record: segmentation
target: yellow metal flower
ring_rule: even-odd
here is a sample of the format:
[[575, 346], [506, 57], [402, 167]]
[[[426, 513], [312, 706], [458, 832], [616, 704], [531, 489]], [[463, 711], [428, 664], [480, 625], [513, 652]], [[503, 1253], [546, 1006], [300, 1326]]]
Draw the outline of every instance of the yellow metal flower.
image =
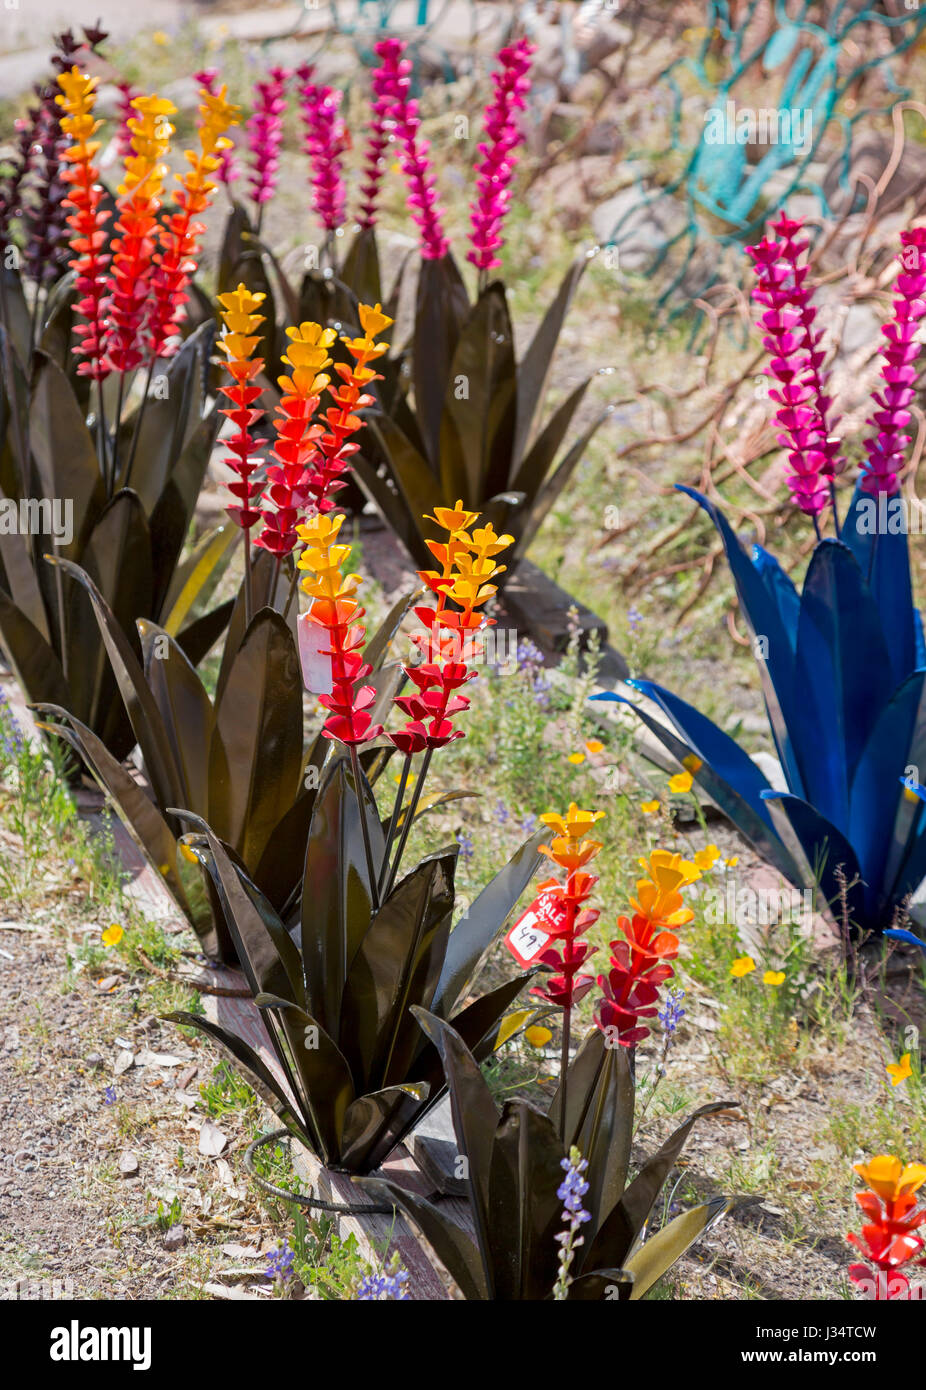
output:
[[655, 849], [647, 859], [639, 860], [648, 876], [636, 882], [636, 896], [630, 900], [635, 913], [669, 927], [681, 926], [691, 921], [694, 915], [684, 904], [680, 890], [701, 877], [694, 863], [682, 859], [681, 854]]
[[916, 1193], [926, 1180], [926, 1165], [915, 1163], [904, 1165], [900, 1159], [892, 1155], [877, 1155], [866, 1164], [854, 1164], [854, 1169], [862, 1178], [870, 1190], [887, 1202], [895, 1201], [900, 1197]]
[[426, 514], [424, 519], [434, 521], [440, 526], [452, 534], [468, 528], [479, 517], [480, 513], [468, 511], [463, 508], [462, 500], [458, 498], [454, 508], [440, 507], [434, 507], [434, 515]]

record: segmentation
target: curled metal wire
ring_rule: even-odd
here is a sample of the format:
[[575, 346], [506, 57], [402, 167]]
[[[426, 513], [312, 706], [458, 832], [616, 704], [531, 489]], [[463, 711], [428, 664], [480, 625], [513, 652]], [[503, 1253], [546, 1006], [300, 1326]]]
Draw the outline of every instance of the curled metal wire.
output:
[[291, 1133], [285, 1128], [281, 1128], [258, 1138], [251, 1143], [245, 1152], [243, 1161], [245, 1169], [249, 1176], [263, 1191], [276, 1198], [298, 1206], [344, 1215], [394, 1215], [394, 1209], [391, 1205], [353, 1204], [332, 1203], [311, 1195], [293, 1193], [272, 1183], [257, 1172], [254, 1163], [254, 1154], [258, 1148], [283, 1139], [292, 1139]]

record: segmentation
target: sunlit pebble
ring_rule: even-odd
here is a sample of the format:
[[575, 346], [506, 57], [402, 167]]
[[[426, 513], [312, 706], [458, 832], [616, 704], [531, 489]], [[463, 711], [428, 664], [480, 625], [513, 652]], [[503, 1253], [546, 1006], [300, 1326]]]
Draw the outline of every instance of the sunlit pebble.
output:
[[592, 259], [600, 253], [601, 249], [601, 245], [596, 245], [585, 253], [585, 257], [588, 261]]
[[603, 376], [609, 376], [614, 374], [617, 372], [617, 368], [612, 366], [598, 368], [597, 374]]
[[338, 227], [335, 231], [335, 237], [339, 238], [343, 238], [345, 234], [345, 229], [342, 227]]

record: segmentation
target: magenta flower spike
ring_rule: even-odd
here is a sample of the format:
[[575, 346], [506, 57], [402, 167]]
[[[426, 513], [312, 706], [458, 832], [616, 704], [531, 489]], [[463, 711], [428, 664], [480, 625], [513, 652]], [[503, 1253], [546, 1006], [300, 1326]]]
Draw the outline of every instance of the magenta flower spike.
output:
[[501, 265], [497, 252], [503, 243], [501, 229], [510, 201], [510, 183], [517, 163], [515, 151], [524, 138], [517, 114], [524, 109], [526, 95], [530, 88], [529, 74], [534, 45], [525, 37], [497, 54], [498, 68], [492, 75], [495, 94], [484, 114], [485, 138], [478, 148], [480, 157], [476, 165], [477, 196], [471, 205], [471, 248], [466, 257], [482, 273]]
[[399, 161], [409, 189], [408, 200], [412, 217], [419, 229], [423, 259], [441, 259], [449, 251], [449, 244], [443, 232], [442, 213], [436, 193], [436, 180], [431, 170], [428, 141], [419, 137], [421, 123], [418, 114], [418, 102], [409, 96], [412, 65], [411, 61], [403, 57], [405, 43], [397, 39], [386, 39], [377, 43], [373, 49], [381, 61], [383, 90], [390, 95], [389, 118], [394, 124], [394, 137], [401, 147]]
[[250, 195], [260, 214], [264, 204], [270, 200], [276, 187], [279, 167], [279, 153], [283, 137], [282, 118], [286, 108], [286, 85], [292, 74], [286, 68], [274, 67], [269, 70], [267, 79], [255, 82], [253, 112], [246, 123], [249, 140], [250, 166], [249, 181]]
[[809, 267], [798, 265], [798, 259], [806, 244], [795, 239], [799, 224], [783, 221], [784, 238], [780, 241], [767, 237], [746, 251], [754, 261], [757, 279], [752, 298], [765, 307], [758, 324], [764, 331], [763, 343], [771, 356], [765, 371], [777, 384], [769, 393], [778, 406], [775, 419], [782, 431], [777, 441], [788, 450], [788, 462], [791, 472], [786, 482], [799, 509], [817, 521], [831, 494], [825, 484], [837, 464], [821, 405], [820, 336], [812, 331], [816, 309], [809, 303], [810, 291], [805, 283]]
[[880, 371], [884, 386], [872, 396], [879, 409], [865, 422], [877, 430], [875, 437], [864, 442], [869, 458], [861, 464], [862, 475], [860, 485], [863, 491], [870, 494], [894, 494], [910, 437], [904, 431], [911, 419], [909, 407], [914, 398], [918, 372], [914, 365], [921, 346], [916, 340], [920, 320], [926, 312], [926, 227], [901, 232], [902, 249], [899, 256], [903, 269], [896, 282], [892, 319], [880, 329], [886, 340], [880, 351], [886, 363]]
[[333, 233], [343, 226], [345, 218], [346, 196], [342, 170], [342, 156], [349, 143], [346, 128], [340, 112], [342, 93], [333, 88], [312, 83], [313, 69], [309, 64], [297, 69], [301, 116], [305, 132], [303, 147], [310, 158], [314, 208], [327, 232]]
[[361, 205], [358, 220], [362, 229], [375, 226], [378, 197], [386, 162], [385, 153], [390, 137], [390, 114], [394, 93], [395, 71], [393, 63], [384, 59], [373, 71], [371, 79], [372, 93], [367, 145], [364, 157], [363, 181], [361, 185]]
[[[219, 168], [216, 172], [216, 176], [221, 183], [227, 187], [238, 181], [241, 176], [241, 169], [233, 151], [230, 147], [217, 152], [221, 162]], [[214, 95], [219, 81], [219, 70], [214, 68], [200, 70], [193, 75], [193, 80], [207, 91], [210, 95]], [[233, 138], [231, 130], [227, 134], [229, 139]]]

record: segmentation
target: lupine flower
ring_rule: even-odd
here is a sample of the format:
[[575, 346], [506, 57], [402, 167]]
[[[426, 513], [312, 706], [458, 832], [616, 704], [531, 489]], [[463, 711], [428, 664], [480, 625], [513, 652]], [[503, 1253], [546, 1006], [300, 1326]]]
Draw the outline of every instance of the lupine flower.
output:
[[100, 206], [102, 195], [95, 158], [101, 145], [92, 139], [101, 124], [93, 115], [98, 79], [84, 74], [76, 67], [58, 77], [61, 94], [57, 99], [64, 113], [61, 120], [62, 131], [72, 142], [63, 155], [67, 167], [62, 176], [70, 191], [65, 205], [71, 210], [67, 220], [71, 229], [69, 265], [75, 276], [76, 300], [74, 333], [78, 340], [73, 349], [76, 356], [84, 359], [78, 367], [78, 373], [100, 381], [108, 375], [109, 367], [105, 359], [105, 271], [110, 259], [105, 251], [108, 211]]
[[920, 345], [916, 340], [920, 320], [926, 312], [926, 227], [900, 232], [902, 247], [900, 258], [903, 269], [896, 281], [892, 320], [880, 329], [887, 342], [881, 350], [885, 363], [881, 370], [884, 387], [872, 395], [879, 408], [866, 422], [877, 429], [875, 437], [864, 442], [869, 458], [862, 463], [861, 489], [870, 494], [894, 494], [910, 437], [903, 431], [912, 418], [909, 407], [914, 398], [917, 373], [914, 363], [920, 352]]
[[510, 183], [516, 163], [515, 151], [524, 137], [516, 115], [525, 108], [525, 96], [530, 87], [529, 72], [534, 45], [525, 37], [497, 53], [498, 69], [491, 75], [495, 94], [484, 115], [484, 139], [478, 146], [480, 157], [476, 164], [477, 195], [471, 207], [471, 248], [466, 257], [482, 273], [502, 264], [497, 253], [503, 242], [501, 228], [510, 200]]
[[254, 86], [254, 109], [246, 124], [249, 137], [251, 168], [249, 179], [251, 198], [259, 209], [271, 199], [276, 186], [279, 166], [279, 152], [283, 136], [282, 116], [286, 108], [286, 85], [292, 74], [283, 67], [275, 66], [270, 69], [266, 80], [256, 82]]
[[[788, 451], [788, 464], [792, 472], [786, 481], [800, 510], [816, 518], [826, 504], [828, 493], [822, 481], [828, 463], [826, 422], [822, 416], [815, 368], [817, 341], [810, 325], [812, 318], [805, 282], [809, 267], [798, 265], [798, 256], [805, 247], [790, 234], [780, 241], [767, 237], [747, 251], [755, 263], [757, 282], [752, 297], [765, 307], [759, 322], [765, 334], [762, 342], [772, 357], [764, 371], [778, 383], [769, 393], [777, 404], [776, 422], [783, 432], [777, 438]], [[796, 225], [785, 221], [786, 231]]]
[[331, 495], [346, 485], [341, 475], [350, 467], [350, 459], [359, 451], [360, 445], [349, 438], [361, 428], [362, 422], [357, 412], [375, 403], [375, 397], [368, 392], [371, 384], [381, 378], [370, 365], [388, 351], [388, 345], [375, 341], [394, 321], [381, 311], [381, 305], [369, 306], [360, 304], [358, 314], [363, 336], [351, 339], [342, 336], [341, 342], [355, 362], [334, 364], [334, 371], [341, 380], [340, 386], [328, 388], [335, 405], [324, 412], [328, 428], [318, 431], [315, 450], [310, 459], [303, 484], [308, 505], [313, 511], [322, 512], [330, 510], [334, 504]]
[[274, 1251], [269, 1254], [266, 1273], [268, 1278], [279, 1281], [285, 1285], [292, 1278], [295, 1253], [289, 1246], [285, 1237], [282, 1244]]
[[114, 1085], [109, 1085], [105, 1087], [103, 1095], [104, 1097], [104, 1104], [111, 1105], [115, 1103], [116, 1099], [116, 1089]]
[[[468, 698], [456, 692], [476, 676], [463, 659], [476, 652], [474, 640], [479, 630], [493, 622], [477, 611], [497, 592], [490, 581], [505, 569], [495, 564], [495, 556], [514, 542], [512, 536], [497, 534], [491, 524], [470, 531], [480, 514], [466, 510], [459, 500], [454, 508], [436, 507], [432, 520], [449, 533], [447, 541], [426, 541], [429, 549], [441, 566], [440, 571], [418, 571], [419, 577], [437, 597], [437, 608], [415, 607], [415, 613], [427, 631], [412, 635], [412, 641], [426, 659], [418, 666], [405, 665], [404, 670], [417, 689], [415, 695], [397, 697], [393, 703], [409, 717], [405, 729], [388, 737], [406, 755], [426, 749], [433, 750], [465, 735], [453, 727], [452, 716], [470, 707]], [[451, 610], [448, 601], [458, 606]]]
[[566, 882], [561, 884], [555, 877], [538, 885], [538, 893], [555, 901], [559, 909], [559, 925], [548, 925], [546, 929], [555, 944], [546, 947], [538, 957], [538, 962], [547, 966], [554, 972], [544, 985], [536, 986], [530, 992], [569, 1012], [592, 988], [594, 976], [580, 973], [582, 964], [595, 952], [587, 942], [579, 939], [579, 933], [594, 924], [600, 914], [598, 910], [584, 907], [598, 881], [597, 877], [580, 871], [600, 852], [603, 845], [586, 834], [606, 813], [580, 810], [573, 802], [565, 816], [550, 812], [539, 819], [556, 832], [550, 846], [540, 845], [538, 849], [566, 872]]
[[530, 682], [531, 690], [539, 707], [545, 710], [549, 705], [552, 686], [546, 675], [546, 669], [542, 652], [530, 638], [518, 641], [517, 652], [518, 670], [524, 674]]
[[636, 897], [630, 899], [633, 916], [618, 918], [618, 927], [625, 939], [611, 942], [610, 970], [607, 976], [598, 975], [598, 984], [604, 994], [596, 1006], [596, 1022], [602, 1031], [621, 1045], [633, 1047], [649, 1035], [650, 1028], [640, 1020], [656, 1016], [659, 988], [675, 974], [669, 962], [678, 956], [679, 938], [667, 928], [685, 925], [694, 915], [684, 902], [680, 891], [701, 877], [696, 867], [678, 854], [656, 849], [648, 858], [640, 861], [647, 875], [636, 883]]
[[[226, 186], [230, 186], [241, 177], [241, 170], [239, 164], [234, 155], [234, 144], [230, 141], [219, 153], [220, 164], [216, 174], [219, 182]], [[193, 80], [211, 95], [215, 95], [219, 80], [219, 71], [214, 68], [207, 68], [193, 74]]]
[[668, 990], [662, 1007], [658, 1013], [659, 1020], [662, 1025], [667, 1049], [671, 1045], [675, 1038], [679, 1024], [686, 1015], [686, 1010], [680, 1006], [687, 992], [681, 987], [673, 987]]
[[632, 633], [636, 633], [643, 621], [643, 616], [634, 605], [628, 612], [628, 625]]
[[390, 1266], [386, 1271], [366, 1275], [361, 1281], [354, 1296], [356, 1301], [407, 1301], [409, 1297], [407, 1286], [410, 1275], [403, 1269], [399, 1268], [397, 1258], [395, 1256]]
[[456, 839], [460, 849], [460, 855], [464, 861], [468, 861], [473, 857], [474, 847], [471, 837], [461, 830], [456, 833]]
[[347, 130], [340, 114], [341, 93], [333, 88], [312, 83], [312, 66], [305, 65], [298, 70], [301, 119], [305, 132], [303, 146], [311, 161], [314, 208], [327, 232], [334, 232], [344, 224], [346, 197], [342, 169], [343, 154], [348, 144]]
[[501, 825], [506, 824], [510, 818], [510, 813], [500, 798], [496, 801], [495, 815], [496, 821]]
[[267, 469], [262, 509], [264, 527], [255, 542], [279, 559], [291, 553], [297, 542], [297, 524], [309, 498], [309, 463], [324, 427], [313, 420], [322, 394], [332, 379], [323, 370], [332, 364], [328, 351], [338, 337], [334, 329], [324, 329], [316, 323], [307, 322], [286, 330], [289, 341], [283, 362], [291, 368], [291, 375], [277, 378], [282, 394], [275, 421], [276, 439], [272, 454], [276, 462]]
[[150, 315], [150, 349], [152, 361], [172, 354], [178, 345], [170, 343], [182, 318], [200, 248], [200, 240], [206, 225], [196, 219], [208, 208], [216, 185], [212, 180], [220, 165], [221, 152], [230, 145], [224, 132], [237, 121], [238, 109], [227, 102], [225, 86], [214, 94], [200, 87], [199, 126], [199, 154], [187, 150], [185, 157], [191, 168], [186, 174], [176, 176], [181, 187], [175, 194], [177, 210], [159, 226], [160, 251], [156, 256], [151, 288], [153, 296]]
[[217, 296], [226, 330], [217, 345], [226, 355], [226, 369], [232, 379], [232, 385], [220, 387], [232, 406], [221, 411], [234, 425], [236, 432], [225, 441], [230, 452], [222, 461], [236, 472], [236, 480], [226, 485], [238, 502], [227, 509], [229, 515], [247, 533], [261, 517], [260, 511], [253, 505], [260, 490], [260, 484], [250, 479], [262, 461], [258, 454], [259, 444], [250, 431], [265, 413], [252, 405], [260, 396], [262, 388], [252, 383], [263, 367], [263, 359], [252, 356], [260, 340], [256, 330], [265, 319], [257, 311], [264, 302], [265, 294], [250, 292], [242, 282], [236, 290]]
[[313, 598], [309, 608], [298, 620], [300, 655], [306, 688], [320, 696], [320, 702], [330, 713], [322, 728], [322, 735], [351, 747], [365, 743], [382, 733], [382, 726], [373, 724], [368, 709], [376, 700], [376, 689], [368, 684], [355, 693], [355, 686], [371, 673], [372, 667], [364, 662], [361, 652], [366, 630], [359, 621], [364, 612], [354, 597], [361, 581], [360, 575], [340, 573], [351, 548], [336, 542], [344, 517], [318, 514], [298, 527], [299, 538], [306, 544], [297, 566], [309, 572], [302, 581], [302, 588]]
[[917, 1195], [926, 1181], [926, 1165], [913, 1163], [905, 1165], [894, 1155], [878, 1155], [865, 1164], [854, 1165], [854, 1169], [862, 1178], [868, 1190], [856, 1194], [856, 1201], [867, 1219], [860, 1235], [851, 1232], [847, 1238], [861, 1253], [865, 1262], [851, 1265], [848, 1272], [852, 1282], [869, 1289], [869, 1296], [879, 1300], [905, 1300], [922, 1295], [911, 1286], [903, 1269], [926, 1266], [926, 1238], [916, 1233], [926, 1222], [926, 1211]]
[[371, 80], [372, 89], [371, 116], [368, 127], [368, 137], [364, 160], [363, 180], [360, 191], [361, 205], [358, 220], [361, 227], [368, 228], [375, 226], [378, 196], [386, 161], [385, 153], [389, 140], [387, 124], [392, 102], [394, 68], [389, 62], [382, 62], [373, 69]]
[[134, 98], [132, 105], [137, 114], [129, 123], [131, 134], [131, 153], [126, 157], [124, 178], [118, 189], [119, 218], [114, 227], [119, 235], [112, 243], [111, 288], [108, 307], [109, 325], [106, 341], [106, 355], [109, 366], [122, 375], [139, 367], [146, 354], [144, 335], [148, 312], [157, 234], [157, 215], [167, 167], [164, 163], [174, 129], [168, 118], [177, 112], [171, 101], [152, 95]]
[[424, 259], [440, 259], [448, 252], [449, 244], [443, 232], [442, 215], [436, 192], [436, 181], [431, 170], [428, 141], [419, 137], [420, 123], [417, 101], [410, 96], [412, 62], [402, 56], [405, 50], [404, 42], [397, 39], [385, 39], [374, 45], [374, 51], [381, 61], [383, 91], [388, 93], [391, 99], [388, 115], [395, 125], [395, 137], [401, 145], [400, 163], [409, 187], [409, 203], [412, 217], [419, 228], [421, 240], [421, 254]]
[[590, 1188], [584, 1176], [588, 1166], [587, 1160], [580, 1156], [578, 1149], [572, 1147], [568, 1158], [561, 1159], [561, 1166], [566, 1175], [556, 1193], [563, 1206], [564, 1230], [556, 1235], [556, 1239], [560, 1246], [558, 1277], [553, 1292], [554, 1301], [565, 1301], [571, 1281], [569, 1273], [575, 1252], [583, 1243], [583, 1238], [579, 1233], [582, 1225], [591, 1219], [590, 1213], [583, 1209], [582, 1200]]

